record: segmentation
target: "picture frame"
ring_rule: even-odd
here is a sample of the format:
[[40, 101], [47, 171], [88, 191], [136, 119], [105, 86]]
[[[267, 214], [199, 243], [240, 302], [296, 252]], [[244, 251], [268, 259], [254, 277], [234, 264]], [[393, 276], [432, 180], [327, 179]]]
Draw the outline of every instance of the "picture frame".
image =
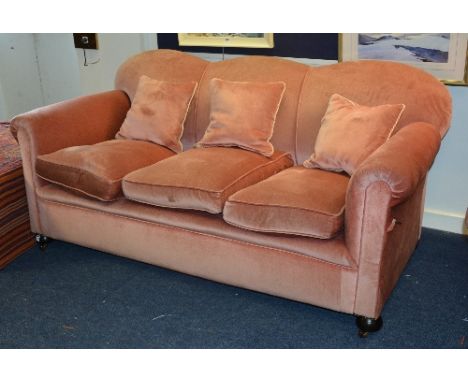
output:
[[274, 42], [273, 33], [178, 33], [179, 46], [222, 47], [231, 47], [254, 48], [274, 48]]
[[339, 35], [339, 61], [344, 61], [366, 59], [379, 59], [405, 63], [427, 71], [447, 85], [468, 85], [468, 67], [467, 34], [445, 33], [428, 33], [424, 34], [410, 33], [403, 34], [387, 33], [346, 33]]

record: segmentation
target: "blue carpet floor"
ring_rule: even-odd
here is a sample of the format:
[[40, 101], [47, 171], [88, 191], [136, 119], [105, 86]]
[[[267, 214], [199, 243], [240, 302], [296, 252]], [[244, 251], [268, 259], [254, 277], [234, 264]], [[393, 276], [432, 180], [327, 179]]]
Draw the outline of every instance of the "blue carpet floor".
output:
[[358, 338], [353, 316], [201, 279], [59, 241], [52, 242], [44, 253], [35, 248], [31, 249], [0, 272], [0, 348], [468, 348], [468, 242], [467, 237], [424, 228], [420, 243], [397, 285], [383, 312], [384, 328], [365, 339]]

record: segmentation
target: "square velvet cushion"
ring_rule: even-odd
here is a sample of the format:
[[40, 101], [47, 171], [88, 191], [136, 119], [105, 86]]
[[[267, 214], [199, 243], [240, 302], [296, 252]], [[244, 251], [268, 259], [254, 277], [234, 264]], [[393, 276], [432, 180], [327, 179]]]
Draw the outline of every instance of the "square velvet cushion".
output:
[[338, 94], [331, 95], [331, 97], [317, 137], [313, 155], [302, 164], [308, 168], [320, 168], [326, 170], [338, 172], [345, 171], [351, 176], [359, 165], [379, 147], [388, 140], [398, 122], [405, 107], [403, 104], [371, 106], [360, 105]]
[[230, 196], [224, 206], [223, 217], [226, 222], [235, 226], [255, 231], [304, 236], [323, 239], [328, 239], [334, 236], [342, 229], [344, 221], [345, 200], [349, 177], [343, 174], [315, 169], [310, 170], [299, 165], [285, 170], [260, 182], [241, 190]]
[[260, 154], [238, 148], [217, 147], [199, 148], [189, 150], [160, 162], [129, 174], [123, 179], [123, 192], [128, 199], [152, 205], [164, 207], [199, 210], [215, 214], [222, 212], [224, 204], [228, 197], [239, 190], [262, 180], [288, 167], [293, 166], [293, 162], [289, 154], [278, 151], [268, 158]]
[[197, 145], [199, 147], [224, 146], [235, 146], [256, 152], [268, 157], [273, 155], [274, 149], [270, 141], [273, 133], [276, 117], [286, 86], [284, 82], [234, 82], [215, 78], [210, 81], [210, 122], [204, 135]]
[[170, 82], [154, 80], [144, 75], [140, 77], [135, 95], [130, 108], [116, 138], [122, 138], [149, 141], [166, 147], [177, 153], [183, 150], [181, 139], [183, 133], [185, 120], [187, 115], [190, 104], [195, 92], [197, 84], [196, 82]]
[[57, 184], [74, 191], [103, 201], [111, 201], [122, 196], [121, 180], [124, 176], [133, 171], [152, 164], [176, 154], [169, 149], [149, 142], [126, 140], [111, 140], [92, 145], [76, 146], [63, 149], [53, 153], [39, 156], [36, 161], [36, 169], [38, 176], [50, 182]]

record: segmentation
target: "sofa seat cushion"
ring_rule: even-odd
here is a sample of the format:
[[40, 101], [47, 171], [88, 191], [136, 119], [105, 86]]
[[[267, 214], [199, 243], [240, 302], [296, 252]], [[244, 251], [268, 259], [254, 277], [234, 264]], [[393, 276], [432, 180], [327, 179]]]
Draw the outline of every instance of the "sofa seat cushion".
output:
[[293, 167], [254, 185], [239, 191], [231, 196], [225, 204], [223, 215], [225, 221], [239, 227], [256, 231], [288, 234], [306, 236], [323, 239], [328, 239], [333, 237], [342, 229], [344, 221], [345, 198], [349, 179], [347, 175], [315, 169], [307, 169], [303, 167]]
[[276, 152], [269, 158], [257, 153], [237, 148], [217, 147], [191, 149], [164, 161], [130, 173], [123, 179], [123, 192], [128, 199], [153, 205], [164, 207], [200, 210], [216, 214], [222, 212], [225, 202], [229, 196], [241, 189], [258, 182], [284, 169], [292, 166], [293, 162], [289, 154], [281, 152]]
[[[110, 202], [103, 202], [93, 198], [84, 197], [77, 193], [70, 193], [65, 188], [52, 184], [47, 184], [37, 189], [37, 193], [43, 208], [52, 209], [58, 208], [69, 211], [77, 210], [83, 213], [90, 213], [95, 212], [110, 219], [109, 227], [123, 226], [123, 230], [132, 225], [127, 223], [139, 221], [148, 226], [157, 226], [181, 232], [192, 232], [197, 238], [193, 243], [186, 243], [187, 247], [195, 243], [199, 246], [202, 241], [218, 238], [222, 240], [229, 246], [234, 242], [245, 243], [253, 247], [259, 247], [272, 249], [287, 257], [293, 253], [307, 260], [326, 262], [353, 268], [355, 265], [346, 246], [343, 233], [329, 240], [321, 240], [303, 236], [263, 233], [236, 227], [225, 222], [220, 214], [211, 214], [200, 211], [159, 207], [131, 201], [123, 198]], [[42, 223], [47, 225], [47, 231], [56, 229], [60, 230], [59, 221], [49, 217]], [[124, 248], [118, 249], [124, 251], [133, 245], [126, 235], [128, 245]], [[107, 240], [112, 241], [113, 235], [110, 228]], [[62, 216], [67, 216], [68, 212], [63, 212]], [[153, 250], [152, 257], [157, 253]]]
[[104, 201], [111, 201], [123, 196], [122, 192], [121, 181], [124, 176], [133, 171], [174, 155], [174, 152], [162, 146], [150, 142], [129, 140], [111, 140], [91, 145], [69, 147], [50, 154], [41, 155], [37, 158], [36, 169], [38, 176], [48, 181], [65, 187], [79, 193]]

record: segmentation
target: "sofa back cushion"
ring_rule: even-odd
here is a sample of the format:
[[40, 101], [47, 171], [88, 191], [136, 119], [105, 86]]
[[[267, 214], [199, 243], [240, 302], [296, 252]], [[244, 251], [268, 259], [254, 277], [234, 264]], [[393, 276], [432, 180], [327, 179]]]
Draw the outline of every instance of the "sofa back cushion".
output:
[[389, 139], [405, 108], [403, 104], [392, 105], [388, 104], [370, 107], [365, 105], [360, 105], [338, 94], [334, 94], [330, 99], [327, 110], [322, 120], [321, 127], [315, 143], [314, 152], [310, 158], [303, 163], [304, 167], [311, 168], [320, 168], [324, 170], [338, 172], [344, 171], [351, 176], [361, 163], [366, 159], [379, 147]]
[[274, 130], [276, 115], [280, 106], [285, 87], [285, 82], [247, 82], [227, 81], [213, 78], [210, 85], [210, 100], [211, 108], [209, 125], [202, 139], [197, 143], [197, 147], [206, 147], [221, 146], [230, 147], [234, 146], [253, 151], [269, 157], [274, 153], [274, 148], [270, 141]]
[[446, 87], [431, 75], [419, 69], [406, 65], [393, 62], [377, 61], [364, 61], [346, 62], [318, 67], [311, 67], [305, 79], [300, 102], [298, 106], [297, 135], [297, 157], [300, 164], [312, 154], [323, 116], [327, 108], [330, 98], [335, 92], [361, 105], [374, 106], [386, 104], [405, 104], [405, 110], [393, 132], [394, 133], [411, 122], [428, 122], [435, 126], [443, 137], [449, 126], [451, 115], [451, 100], [450, 95]]
[[210, 122], [210, 81], [214, 78], [231, 81], [250, 82], [284, 82], [286, 86], [281, 103], [277, 114], [271, 142], [276, 150], [286, 151], [292, 154], [294, 159], [296, 140], [296, 127], [297, 107], [304, 78], [309, 67], [294, 61], [272, 57], [254, 56], [247, 56], [223, 61], [210, 63], [199, 85], [199, 101], [197, 105], [196, 132], [197, 141], [202, 138]]
[[[115, 87], [126, 92], [132, 102], [133, 101], [140, 77], [144, 75], [156, 80], [163, 81], [187, 83], [188, 82], [199, 82], [208, 64], [208, 61], [177, 51], [160, 49], [162, 50], [147, 51], [133, 56], [121, 65], [116, 75], [115, 83]], [[196, 141], [193, 130], [196, 112], [197, 96], [198, 92], [196, 92], [191, 102], [185, 122], [184, 133], [181, 140], [185, 150], [191, 148]]]
[[194, 95], [197, 84], [195, 81], [187, 82], [172, 82], [155, 80], [143, 75], [140, 78], [137, 90], [130, 108], [116, 138], [142, 140], [152, 142], [166, 147], [177, 153], [183, 151], [183, 146], [180, 140], [182, 136], [185, 122], [190, 104]]

